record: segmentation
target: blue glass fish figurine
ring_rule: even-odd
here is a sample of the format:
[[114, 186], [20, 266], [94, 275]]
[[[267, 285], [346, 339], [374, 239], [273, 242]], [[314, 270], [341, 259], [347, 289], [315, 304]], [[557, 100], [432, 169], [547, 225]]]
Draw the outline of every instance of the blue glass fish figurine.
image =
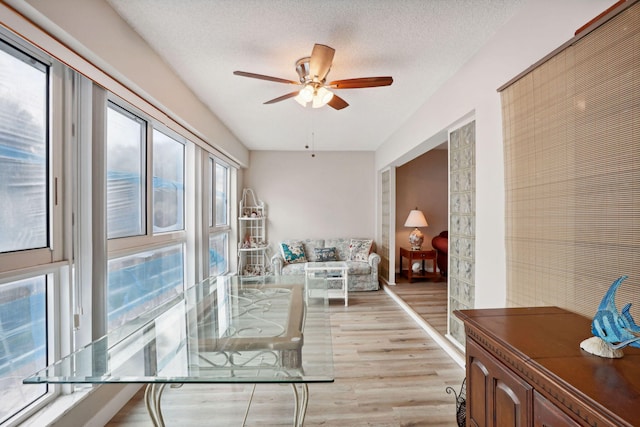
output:
[[600, 303], [598, 310], [593, 320], [591, 330], [593, 335], [602, 339], [613, 349], [619, 349], [628, 345], [640, 348], [640, 326], [636, 325], [630, 313], [631, 303], [626, 304], [620, 314], [615, 304], [615, 295], [618, 288], [628, 276], [622, 276], [614, 281]]

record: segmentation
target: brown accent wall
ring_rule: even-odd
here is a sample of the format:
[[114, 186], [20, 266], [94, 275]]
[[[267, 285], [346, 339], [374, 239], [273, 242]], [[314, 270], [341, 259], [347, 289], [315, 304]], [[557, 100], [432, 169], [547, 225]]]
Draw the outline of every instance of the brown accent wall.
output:
[[[423, 212], [429, 226], [421, 229], [425, 236], [422, 248], [426, 250], [431, 249], [431, 239], [448, 228], [448, 151], [443, 149], [434, 149], [397, 168], [396, 173], [396, 249], [409, 246], [408, 237], [412, 229], [403, 226], [411, 209], [417, 208]], [[396, 271], [399, 271], [398, 254], [396, 254]]]

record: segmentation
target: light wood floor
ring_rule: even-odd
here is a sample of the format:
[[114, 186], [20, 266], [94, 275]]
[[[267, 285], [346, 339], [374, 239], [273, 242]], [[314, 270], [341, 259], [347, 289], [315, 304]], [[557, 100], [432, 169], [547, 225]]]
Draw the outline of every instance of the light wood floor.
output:
[[410, 284], [405, 277], [396, 277], [396, 286], [390, 286], [390, 289], [403, 299], [410, 307], [424, 319], [443, 336], [447, 334], [447, 283], [446, 278], [441, 278], [434, 280], [417, 280]]
[[[444, 389], [450, 385], [458, 391], [465, 372], [419, 328], [415, 323], [384, 291], [351, 293], [348, 307], [344, 307], [341, 301], [331, 301], [331, 322], [333, 338], [335, 382], [331, 384], [310, 384], [310, 398], [304, 426], [456, 426], [454, 395], [447, 394]], [[191, 385], [165, 391], [162, 403], [167, 426], [241, 426], [253, 386], [211, 385]], [[283, 385], [257, 385], [246, 422], [246, 426], [288, 426], [292, 424], [293, 398], [291, 387]], [[113, 419], [107, 426], [151, 426], [140, 391]]]

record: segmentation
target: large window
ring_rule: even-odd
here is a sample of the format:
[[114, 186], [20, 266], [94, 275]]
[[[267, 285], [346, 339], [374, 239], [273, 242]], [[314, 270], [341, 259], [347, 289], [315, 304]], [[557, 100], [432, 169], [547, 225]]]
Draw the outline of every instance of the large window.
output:
[[229, 244], [231, 233], [230, 208], [235, 202], [231, 188], [234, 169], [226, 161], [207, 153], [205, 142], [197, 141], [201, 148], [180, 133], [196, 138], [172, 120], [157, 121], [154, 110], [130, 93], [118, 86], [126, 101], [104, 87], [71, 70], [33, 46], [0, 28], [0, 217], [0, 423], [22, 423], [29, 414], [51, 402], [62, 390], [74, 392], [74, 387], [51, 385], [22, 385], [22, 379], [55, 361], [56, 355], [67, 354], [89, 342], [94, 335], [110, 332], [129, 320], [163, 303], [206, 274], [226, 274], [229, 270]]
[[186, 242], [185, 217], [185, 142], [171, 132], [154, 129], [153, 119], [139, 112], [133, 113], [127, 107], [110, 102], [108, 107], [107, 128], [107, 235], [110, 240], [118, 240], [117, 245], [109, 247], [109, 257], [107, 269], [107, 331], [112, 330], [140, 314], [162, 303], [183, 289], [185, 281], [185, 246]]
[[185, 148], [183, 144], [159, 131], [154, 129], [153, 134], [153, 233], [184, 230], [184, 154]]
[[229, 235], [230, 231], [229, 218], [229, 185], [230, 171], [229, 167], [218, 159], [209, 156], [209, 186], [210, 190], [208, 195], [209, 203], [209, 276], [215, 276], [226, 274], [229, 270]]
[[228, 216], [228, 186], [229, 168], [219, 162], [215, 162], [215, 190], [216, 188], [215, 199], [216, 202], [215, 209], [216, 226], [225, 226], [229, 225]]
[[0, 423], [10, 415], [26, 406], [47, 392], [46, 386], [22, 385], [22, 379], [27, 376], [47, 365], [46, 312], [46, 276], [39, 276], [32, 278], [11, 282], [0, 285]]
[[45, 65], [14, 49], [0, 41], [0, 199], [3, 203], [0, 207], [0, 252], [5, 252], [47, 247], [49, 234], [48, 211], [48, 162], [47, 131], [48, 69]]
[[175, 245], [165, 248], [138, 253], [134, 255], [111, 259], [108, 264], [108, 329], [112, 330], [129, 320], [171, 298], [183, 290], [184, 276], [184, 256], [183, 245]]
[[210, 181], [209, 204], [209, 255], [208, 264], [210, 276], [226, 274], [229, 270], [229, 263], [228, 259], [229, 253], [229, 234], [230, 230], [229, 217], [229, 205], [228, 200], [229, 190], [230, 168], [217, 159], [209, 157], [209, 177]]
[[224, 274], [229, 270], [228, 259], [228, 233], [224, 232], [212, 233], [209, 238], [209, 276], [215, 276]]
[[[49, 135], [50, 67], [32, 56], [0, 40], [0, 272], [2, 276], [0, 283], [0, 424], [48, 393], [47, 386], [22, 385], [23, 378], [48, 364], [48, 347], [52, 342], [48, 336], [48, 324], [52, 314], [47, 308], [53, 276], [44, 272], [52, 257], [53, 214], [49, 198], [52, 167]], [[47, 254], [44, 260], [34, 254], [43, 252]]]
[[140, 118], [112, 104], [108, 107], [107, 130], [107, 229], [109, 238], [127, 237], [145, 234], [145, 196], [146, 122]]

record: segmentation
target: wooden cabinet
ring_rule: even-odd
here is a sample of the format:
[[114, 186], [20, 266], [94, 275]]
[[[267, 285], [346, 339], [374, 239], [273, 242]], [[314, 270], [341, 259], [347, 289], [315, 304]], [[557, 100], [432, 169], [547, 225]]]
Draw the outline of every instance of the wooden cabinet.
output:
[[640, 349], [628, 347], [624, 349], [625, 355], [622, 359], [604, 359], [584, 352], [579, 346], [581, 341], [591, 336], [589, 319], [556, 307], [462, 310], [453, 312], [465, 323], [467, 374], [467, 426], [489, 427], [532, 426], [540, 427], [577, 426], [640, 426]]
[[474, 343], [470, 341], [467, 346], [467, 361], [468, 365], [467, 374], [467, 409], [468, 425], [482, 427], [508, 427], [527, 426], [531, 424], [531, 412], [528, 403], [531, 399], [532, 387], [505, 367]]

